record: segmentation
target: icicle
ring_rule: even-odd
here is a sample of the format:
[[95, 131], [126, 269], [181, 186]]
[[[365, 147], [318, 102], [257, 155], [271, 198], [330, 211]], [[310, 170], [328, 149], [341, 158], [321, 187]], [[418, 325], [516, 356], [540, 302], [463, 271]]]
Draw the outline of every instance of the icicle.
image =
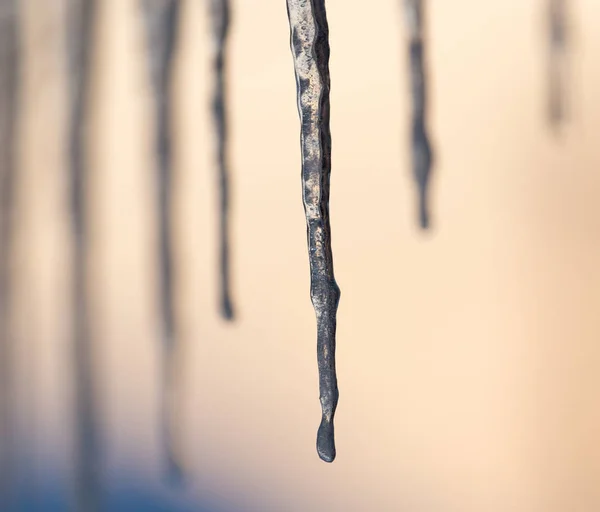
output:
[[160, 300], [163, 346], [163, 375], [161, 405], [161, 432], [164, 454], [166, 461], [166, 477], [173, 483], [180, 482], [183, 476], [181, 466], [175, 454], [171, 413], [173, 405], [171, 400], [174, 384], [174, 360], [175, 330], [173, 287], [171, 215], [172, 164], [171, 131], [171, 92], [173, 55], [176, 38], [178, 15], [180, 0], [144, 0], [143, 4], [146, 21], [149, 45], [151, 77], [156, 109], [156, 149], [158, 160], [157, 185], [159, 218], [160, 292]]
[[424, 22], [425, 0], [403, 0], [405, 12], [406, 24], [408, 30], [410, 63], [411, 87], [413, 117], [412, 124], [412, 159], [413, 175], [418, 188], [419, 224], [422, 229], [428, 229], [430, 222], [428, 204], [428, 186], [432, 163], [432, 152], [426, 126], [426, 82], [424, 60]]
[[85, 149], [90, 65], [92, 51], [94, 16], [96, 8], [96, 0], [68, 0], [68, 45], [70, 76], [70, 116], [69, 155], [71, 194], [71, 210], [73, 245], [73, 319], [76, 423], [75, 476], [76, 509], [94, 512], [100, 510], [100, 476], [98, 462], [100, 455], [98, 440], [93, 368], [93, 357], [89, 325], [89, 308], [87, 279], [88, 275], [88, 256], [87, 223], [85, 202], [87, 173], [87, 157]]
[[338, 394], [335, 360], [335, 347], [336, 315], [340, 294], [334, 275], [329, 214], [330, 179], [331, 165], [330, 104], [329, 96], [330, 82], [328, 65], [329, 59], [328, 27], [324, 0], [286, 0], [291, 32], [291, 43], [297, 86], [298, 107], [301, 125], [302, 176], [304, 205], [307, 223], [309, 254], [311, 274], [311, 297], [317, 319], [317, 348], [322, 419], [317, 436], [317, 452], [323, 461], [332, 462], [336, 455], [334, 439], [334, 416], [338, 401]]
[[234, 310], [231, 297], [229, 235], [230, 226], [229, 221], [229, 172], [227, 158], [227, 120], [225, 90], [225, 59], [226, 47], [230, 18], [230, 11], [229, 0], [209, 0], [213, 45], [213, 90], [212, 111], [217, 143], [217, 160], [218, 166], [220, 219], [219, 220], [219, 246], [220, 256], [219, 260], [220, 274], [221, 313], [225, 319], [232, 320], [234, 316]]
[[13, 451], [14, 442], [12, 440], [13, 429], [12, 420], [13, 384], [11, 363], [13, 351], [9, 319], [11, 297], [10, 276], [10, 256], [13, 246], [14, 212], [14, 195], [17, 109], [19, 61], [19, 8], [17, 0], [0, 0], [0, 510], [12, 510], [13, 477], [16, 461]]
[[565, 115], [565, 82], [567, 49], [566, 4], [566, 0], [548, 0], [549, 55], [548, 112], [548, 119], [551, 126], [558, 127], [564, 119]]

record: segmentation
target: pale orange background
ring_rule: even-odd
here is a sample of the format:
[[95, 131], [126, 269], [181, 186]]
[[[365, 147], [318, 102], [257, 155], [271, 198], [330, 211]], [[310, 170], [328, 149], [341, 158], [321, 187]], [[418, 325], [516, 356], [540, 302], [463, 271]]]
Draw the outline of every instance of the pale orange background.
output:
[[[182, 495], [189, 502], [209, 495], [230, 511], [593, 512], [600, 510], [600, 184], [598, 136], [600, 129], [600, 4], [595, 0], [572, 1], [574, 35], [571, 86], [573, 117], [558, 138], [545, 126], [544, 0], [430, 0], [429, 7], [430, 124], [437, 155], [433, 196], [435, 231], [425, 237], [416, 230], [408, 157], [408, 76], [400, 0], [327, 0], [331, 48], [333, 162], [331, 212], [336, 275], [341, 288], [337, 353], [340, 399], [336, 423], [338, 458], [331, 466], [318, 460], [314, 446], [319, 414], [314, 315], [309, 297], [309, 276], [300, 182], [299, 126], [285, 0], [234, 0], [229, 67], [233, 196], [234, 289], [239, 318], [233, 326], [218, 319], [216, 280], [216, 181], [208, 103], [209, 47], [205, 1], [185, 1], [176, 75], [176, 231], [178, 324], [180, 329], [180, 448], [192, 480]], [[160, 350], [156, 294], [152, 127], [143, 30], [135, 0], [102, 0], [100, 5], [90, 149], [93, 159], [90, 187], [94, 339], [101, 400], [106, 485], [126, 474], [160, 489], [157, 401]], [[68, 483], [71, 445], [70, 382], [67, 294], [69, 247], [66, 201], [65, 62], [61, 55], [63, 6], [60, 0], [27, 0], [19, 191], [19, 237], [14, 271], [19, 288], [17, 310], [20, 433], [38, 488], [49, 474]]]

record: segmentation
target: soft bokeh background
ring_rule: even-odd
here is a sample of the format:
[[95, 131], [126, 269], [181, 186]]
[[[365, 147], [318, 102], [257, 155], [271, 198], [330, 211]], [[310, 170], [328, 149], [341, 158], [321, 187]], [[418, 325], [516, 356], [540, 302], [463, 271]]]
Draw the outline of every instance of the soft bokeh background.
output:
[[[229, 67], [233, 196], [234, 292], [240, 319], [230, 326], [218, 318], [216, 279], [216, 180], [208, 103], [209, 44], [205, 1], [184, 1], [176, 76], [176, 279], [179, 333], [178, 442], [191, 478], [184, 490], [168, 489], [161, 481], [157, 411], [160, 353], [155, 248], [151, 97], [148, 86], [143, 29], [136, 0], [102, 0], [100, 5], [90, 142], [92, 161], [90, 188], [94, 344], [100, 400], [104, 482], [107, 494], [151, 492], [155, 507], [164, 499], [168, 510], [322, 512], [371, 511], [444, 512], [594, 512], [600, 510], [600, 202], [600, 102], [595, 100], [600, 86], [600, 3], [594, 0], [571, 1], [573, 29], [570, 120], [558, 136], [546, 124], [545, 0], [429, 1], [430, 124], [437, 153], [433, 197], [435, 231], [425, 236], [416, 230], [407, 148], [409, 104], [405, 35], [399, 0], [327, 0], [331, 47], [333, 163], [331, 210], [336, 275], [342, 291], [338, 323], [338, 371], [340, 398], [336, 424], [338, 458], [331, 466], [318, 460], [314, 446], [319, 417], [314, 313], [309, 298], [309, 276], [300, 182], [299, 127], [285, 0], [234, 1]], [[69, 492], [72, 436], [68, 303], [69, 244], [66, 169], [66, 65], [63, 50], [63, 5], [59, 0], [27, 0], [25, 16], [25, 56], [17, 201], [19, 227], [13, 275], [18, 287], [16, 310], [20, 476], [40, 511]], [[114, 509], [136, 510], [121, 499]]]

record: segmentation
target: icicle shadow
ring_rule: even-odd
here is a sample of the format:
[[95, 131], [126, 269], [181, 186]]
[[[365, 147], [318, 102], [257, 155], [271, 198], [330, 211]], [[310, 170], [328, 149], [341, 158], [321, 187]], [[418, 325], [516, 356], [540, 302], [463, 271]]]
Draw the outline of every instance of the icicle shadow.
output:
[[546, 12], [548, 43], [548, 81], [547, 104], [547, 114], [549, 126], [556, 129], [567, 119], [567, 79], [569, 59], [568, 4], [568, 0], [547, 0]]
[[86, 200], [86, 186], [88, 171], [87, 155], [85, 150], [88, 112], [90, 64], [92, 53], [95, 14], [97, 6], [95, 0], [68, 0], [67, 7], [68, 54], [70, 77], [70, 106], [69, 147], [70, 197], [73, 251], [72, 272], [74, 380], [76, 425], [75, 430], [75, 500], [76, 510], [95, 512], [101, 510], [101, 480], [99, 464], [100, 451], [98, 444], [97, 419], [92, 342], [89, 321], [88, 258], [88, 242]]
[[291, 34], [291, 47], [296, 75], [298, 106], [301, 125], [302, 175], [304, 208], [306, 216], [311, 276], [311, 297], [317, 319], [317, 350], [322, 417], [317, 436], [317, 451], [320, 458], [326, 462], [333, 462], [336, 456], [334, 433], [334, 418], [339, 396], [335, 364], [336, 334], [336, 316], [340, 292], [334, 276], [329, 209], [331, 159], [329, 58], [328, 27], [324, 0], [286, 0]]
[[235, 314], [231, 290], [230, 253], [230, 178], [227, 154], [228, 150], [227, 144], [228, 139], [226, 99], [226, 45], [228, 37], [230, 21], [230, 0], [209, 0], [211, 31], [213, 47], [212, 65], [213, 69], [213, 84], [212, 113], [216, 136], [219, 195], [219, 263], [220, 289], [220, 308], [223, 318], [233, 321]]
[[19, 24], [20, 20], [18, 0], [0, 0], [0, 510], [12, 510], [15, 465], [17, 461], [14, 451], [13, 428], [13, 369], [11, 365], [14, 341], [10, 329], [11, 282], [10, 271], [10, 263], [13, 245], [14, 217], [14, 187], [16, 171], [16, 130], [18, 110], [18, 85], [20, 50], [19, 45]]
[[406, 26], [408, 33], [412, 111], [412, 140], [411, 145], [413, 177], [417, 185], [418, 209], [419, 226], [424, 230], [430, 227], [430, 215], [428, 189], [433, 161], [433, 154], [427, 128], [427, 88], [425, 58], [425, 22], [426, 0], [403, 0]]
[[158, 195], [160, 309], [161, 315], [163, 348], [162, 371], [162, 382], [160, 414], [162, 445], [166, 462], [165, 475], [168, 481], [175, 484], [183, 481], [182, 467], [175, 454], [172, 411], [173, 405], [171, 400], [175, 383], [174, 352], [176, 346], [173, 288], [173, 264], [171, 224], [172, 220], [172, 158], [171, 135], [172, 114], [171, 103], [171, 89], [173, 69], [173, 55], [176, 40], [180, 0], [142, 0], [147, 32], [151, 81], [154, 95], [156, 127], [155, 133], [156, 155], [158, 159], [156, 187]]

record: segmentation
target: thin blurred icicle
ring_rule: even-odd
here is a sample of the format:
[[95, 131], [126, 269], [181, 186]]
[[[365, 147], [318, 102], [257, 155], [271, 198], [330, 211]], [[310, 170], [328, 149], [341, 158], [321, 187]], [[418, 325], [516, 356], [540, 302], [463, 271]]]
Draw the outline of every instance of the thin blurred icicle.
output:
[[176, 376], [174, 368], [175, 326], [173, 290], [172, 218], [172, 161], [171, 128], [172, 121], [171, 94], [174, 49], [177, 36], [177, 23], [180, 0], [143, 0], [143, 9], [146, 25], [149, 50], [149, 65], [155, 105], [155, 134], [156, 154], [158, 161], [156, 186], [158, 195], [160, 307], [162, 328], [163, 352], [162, 364], [163, 376], [161, 395], [161, 432], [167, 478], [173, 483], [182, 481], [182, 466], [177, 459], [174, 440], [173, 415], [174, 404], [172, 399]]
[[11, 299], [10, 262], [13, 244], [13, 236], [14, 186], [16, 170], [16, 132], [18, 96], [19, 55], [19, 9], [18, 0], [0, 0], [0, 510], [10, 510], [15, 462], [13, 451], [12, 434], [13, 430], [12, 419], [13, 388], [12, 367], [12, 340], [9, 315]]
[[566, 118], [566, 87], [568, 50], [567, 11], [567, 0], [548, 0], [548, 11], [547, 15], [548, 25], [548, 49], [549, 53], [548, 72], [548, 121], [552, 127], [558, 127]]
[[428, 204], [428, 189], [433, 159], [431, 145], [427, 129], [427, 107], [425, 59], [424, 45], [426, 0], [402, 0], [404, 4], [404, 12], [409, 42], [410, 71], [412, 110], [412, 163], [413, 177], [416, 183], [418, 192], [419, 218], [419, 224], [422, 229], [427, 229], [430, 224], [430, 214]]
[[228, 139], [226, 97], [226, 46], [229, 32], [230, 18], [230, 0], [208, 0], [212, 40], [213, 93], [212, 104], [212, 111], [217, 147], [217, 157], [219, 188], [219, 255], [220, 293], [221, 315], [228, 320], [233, 320], [235, 313], [231, 293], [230, 258], [230, 180], [227, 154], [228, 150], [227, 145]]
[[96, 0], [67, 0], [67, 38], [69, 62], [70, 92], [70, 120], [68, 145], [70, 174], [70, 194], [73, 246], [72, 278], [74, 375], [76, 428], [75, 433], [75, 498], [77, 511], [94, 512], [99, 511], [101, 498], [98, 435], [92, 342], [89, 323], [88, 257], [87, 211], [86, 206], [88, 163], [86, 148], [90, 66], [92, 54]]

